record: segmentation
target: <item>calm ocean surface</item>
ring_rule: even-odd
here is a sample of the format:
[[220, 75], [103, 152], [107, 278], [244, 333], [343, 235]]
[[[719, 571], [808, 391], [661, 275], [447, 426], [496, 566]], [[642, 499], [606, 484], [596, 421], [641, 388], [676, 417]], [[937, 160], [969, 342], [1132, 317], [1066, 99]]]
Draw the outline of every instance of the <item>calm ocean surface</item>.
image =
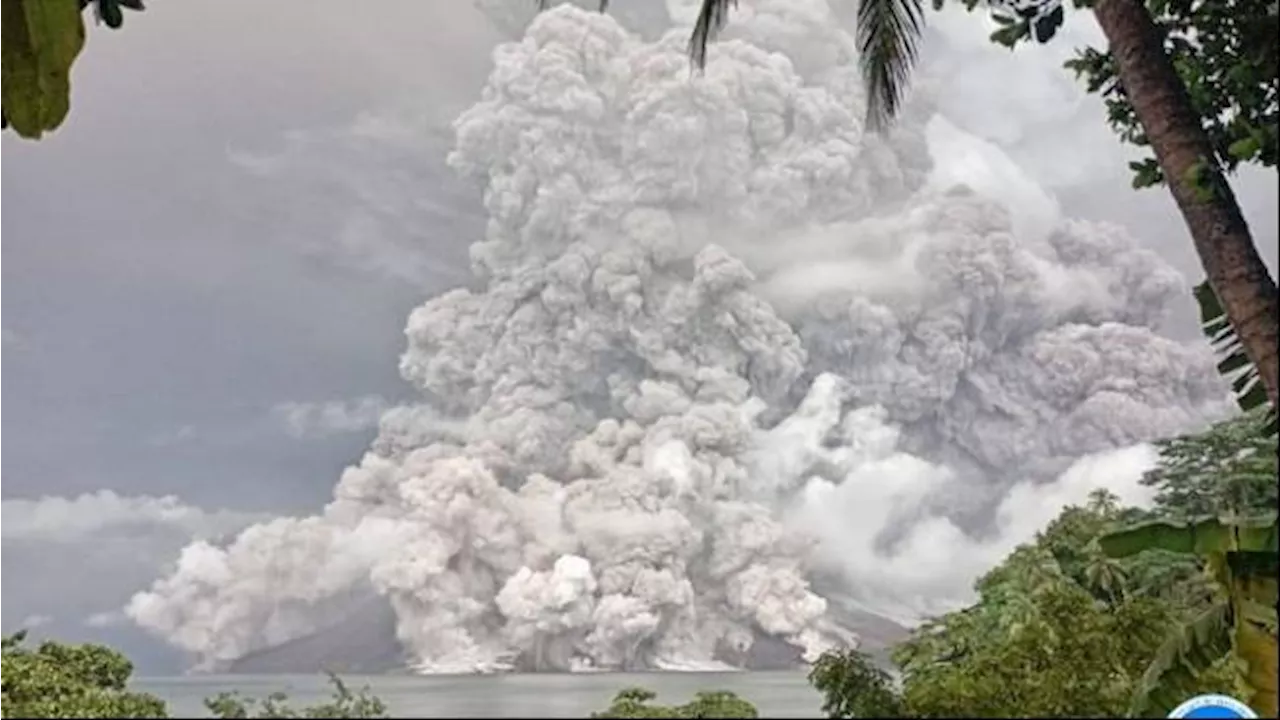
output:
[[[495, 718], [511, 717], [586, 718], [591, 712], [605, 709], [616, 692], [627, 686], [642, 686], [658, 693], [658, 703], [675, 704], [689, 701], [697, 690], [729, 690], [755, 704], [764, 718], [820, 717], [821, 698], [807, 683], [804, 672], [745, 672], [737, 673], [673, 673], [511, 674], [480, 676], [342, 676], [352, 691], [366, 685], [386, 703], [392, 717], [442, 718], [447, 717]], [[166, 677], [135, 679], [133, 689], [153, 693], [169, 703], [170, 717], [209, 717], [202, 700], [223, 691], [236, 691], [252, 697], [263, 697], [274, 691], [285, 691], [295, 707], [325, 701], [330, 695], [330, 686], [324, 676], [272, 675]]]

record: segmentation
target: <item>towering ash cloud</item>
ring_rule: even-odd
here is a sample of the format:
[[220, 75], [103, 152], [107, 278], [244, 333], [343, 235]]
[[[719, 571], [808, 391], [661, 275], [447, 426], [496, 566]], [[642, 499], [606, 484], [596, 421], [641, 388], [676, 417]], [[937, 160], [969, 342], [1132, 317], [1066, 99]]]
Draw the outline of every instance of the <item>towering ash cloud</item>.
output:
[[839, 578], [830, 592], [907, 620], [961, 598], [974, 574], [1061, 507], [1104, 481], [1122, 488], [1152, 461], [1147, 449], [1114, 450], [1197, 425], [1227, 409], [1207, 353], [1162, 339], [1153, 330], [1183, 283], [1157, 256], [1139, 249], [1119, 229], [1056, 219], [1050, 201], [1013, 208], [948, 184], [966, 168], [931, 167], [940, 143], [966, 140], [917, 100], [889, 140], [865, 134], [853, 45], [821, 0], [755, 0], [712, 52], [705, 76], [689, 73], [683, 29], [632, 35], [610, 16], [564, 6], [538, 16], [519, 41], [500, 46], [483, 99], [458, 119], [451, 166], [482, 189], [489, 227], [470, 251], [478, 287], [437, 296], [411, 313], [401, 371], [424, 400], [386, 413], [373, 449], [343, 476], [321, 515], [250, 526], [225, 548], [199, 542], [185, 549], [173, 573], [132, 599], [130, 617], [213, 666], [327, 626], [372, 592], [388, 599], [409, 661], [425, 671], [684, 667], [736, 660], [761, 636], [784, 640], [809, 656], [855, 640], [809, 583], [818, 576]]

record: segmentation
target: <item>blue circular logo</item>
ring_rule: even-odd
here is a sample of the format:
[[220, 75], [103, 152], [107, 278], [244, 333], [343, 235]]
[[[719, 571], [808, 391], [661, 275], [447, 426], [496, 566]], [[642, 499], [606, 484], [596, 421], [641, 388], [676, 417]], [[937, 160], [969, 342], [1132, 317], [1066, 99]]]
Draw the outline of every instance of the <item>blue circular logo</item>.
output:
[[1256, 713], [1243, 703], [1233, 698], [1223, 695], [1208, 694], [1198, 696], [1181, 704], [1169, 714], [1167, 718], [1184, 718], [1188, 719], [1207, 718], [1245, 718], [1254, 719], [1258, 717]]

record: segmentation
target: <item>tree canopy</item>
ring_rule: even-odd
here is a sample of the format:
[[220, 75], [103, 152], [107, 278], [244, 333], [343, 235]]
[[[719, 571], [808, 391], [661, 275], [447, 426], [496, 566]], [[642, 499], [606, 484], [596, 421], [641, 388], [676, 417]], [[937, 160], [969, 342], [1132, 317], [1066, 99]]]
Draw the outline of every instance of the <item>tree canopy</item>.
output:
[[165, 703], [152, 695], [130, 692], [125, 688], [134, 668], [127, 658], [107, 647], [93, 644], [68, 645], [47, 641], [33, 649], [25, 646], [25, 631], [3, 638], [1, 710], [4, 717], [39, 718], [167, 718]]

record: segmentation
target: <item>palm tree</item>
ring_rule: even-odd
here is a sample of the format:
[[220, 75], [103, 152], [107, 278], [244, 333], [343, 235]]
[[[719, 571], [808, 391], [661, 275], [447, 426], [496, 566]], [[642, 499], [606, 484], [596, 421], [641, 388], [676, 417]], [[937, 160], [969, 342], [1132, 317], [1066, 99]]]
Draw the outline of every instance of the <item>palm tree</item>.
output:
[[[1240, 339], [1228, 319], [1222, 304], [1208, 282], [1204, 282], [1195, 288], [1194, 295], [1199, 306], [1202, 330], [1220, 358], [1217, 370], [1232, 384], [1239, 407], [1246, 413], [1268, 406], [1268, 398], [1257, 366], [1251, 362]], [[1267, 413], [1262, 433], [1264, 437], [1274, 437], [1278, 431], [1277, 406], [1272, 402]]]
[[1083, 584], [1092, 596], [1114, 605], [1126, 597], [1126, 586], [1128, 575], [1123, 566], [1118, 560], [1106, 556], [1095, 545], [1087, 549], [1088, 555], [1083, 570]]
[[[1276, 407], [1280, 388], [1280, 330], [1277, 288], [1258, 253], [1243, 214], [1217, 160], [1185, 86], [1165, 52], [1162, 37], [1142, 0], [1096, 0], [1091, 8], [1108, 41], [1122, 85], [1156, 157], [1189, 230], [1209, 284], [1218, 297], [1248, 359], [1257, 367], [1261, 384], [1272, 407]], [[923, 27], [923, 0], [861, 0], [856, 17], [856, 37], [868, 99], [867, 122], [872, 129], [886, 128], [899, 107], [917, 55], [916, 47]], [[707, 44], [724, 23], [735, 0], [704, 0], [690, 40], [690, 57], [699, 68], [705, 66]], [[1062, 20], [1061, 0], [1043, 0], [1033, 12], [1019, 11], [1022, 21], [1030, 23], [1037, 40], [1047, 40]]]

